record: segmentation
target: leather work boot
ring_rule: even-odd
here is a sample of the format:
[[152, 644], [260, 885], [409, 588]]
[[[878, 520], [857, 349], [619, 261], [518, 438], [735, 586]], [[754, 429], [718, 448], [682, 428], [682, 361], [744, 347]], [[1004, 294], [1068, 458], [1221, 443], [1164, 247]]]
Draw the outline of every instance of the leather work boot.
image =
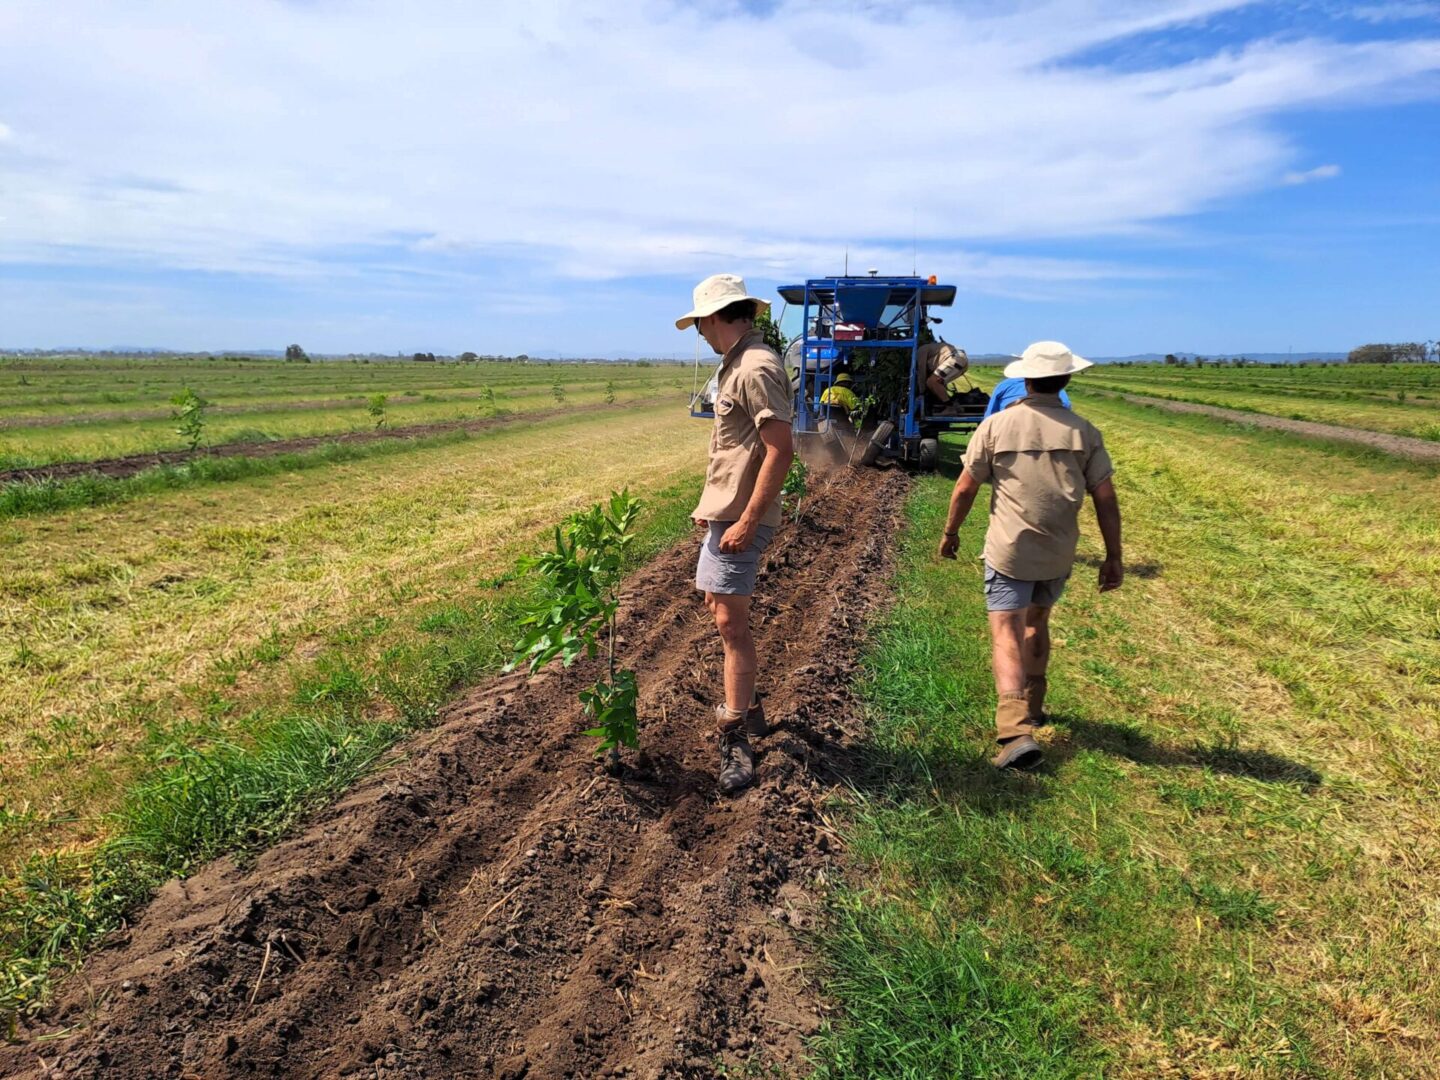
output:
[[737, 792], [750, 785], [754, 778], [754, 754], [746, 734], [746, 718], [721, 706], [716, 706], [716, 719], [719, 726], [720, 762], [718, 781], [720, 790], [727, 794]]
[[1029, 706], [1025, 692], [1002, 693], [997, 703], [996, 716], [997, 738], [1001, 748], [991, 763], [998, 768], [1030, 768], [1038, 765], [1044, 756], [1039, 745], [1033, 738], [1033, 724], [1029, 717]]
[[1043, 711], [1043, 706], [1048, 684], [1046, 676], [1030, 676], [1025, 679], [1024, 692], [1027, 708], [1027, 718], [1032, 725], [1038, 727], [1049, 722]]
[[992, 760], [992, 764], [998, 768], [1030, 769], [1040, 764], [1043, 759], [1043, 753], [1038, 743], [1029, 734], [1009, 740], [1002, 745], [999, 752]]

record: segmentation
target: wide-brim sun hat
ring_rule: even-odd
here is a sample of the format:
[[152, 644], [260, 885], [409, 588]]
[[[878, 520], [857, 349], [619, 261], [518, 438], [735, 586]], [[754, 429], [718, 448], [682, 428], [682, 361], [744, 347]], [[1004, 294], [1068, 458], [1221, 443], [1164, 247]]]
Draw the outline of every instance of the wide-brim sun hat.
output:
[[708, 277], [698, 284], [693, 291], [693, 309], [676, 320], [676, 329], [683, 330], [689, 328], [699, 318], [712, 314], [737, 301], [749, 300], [757, 303], [756, 314], [769, 310], [771, 302], [748, 294], [744, 280], [736, 275], [722, 273]]
[[1064, 344], [1056, 341], [1040, 341], [1032, 344], [1026, 348], [1020, 357], [1006, 366], [1004, 372], [1005, 378], [1040, 379], [1073, 374], [1092, 366], [1093, 362], [1076, 355]]

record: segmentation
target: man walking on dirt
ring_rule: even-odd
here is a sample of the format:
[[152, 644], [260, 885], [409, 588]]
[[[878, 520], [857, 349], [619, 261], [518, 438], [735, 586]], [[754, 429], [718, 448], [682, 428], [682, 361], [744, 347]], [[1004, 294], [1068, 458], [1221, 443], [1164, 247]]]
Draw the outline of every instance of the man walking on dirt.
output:
[[715, 707], [720, 747], [719, 787], [728, 794], [748, 786], [754, 779], [754, 756], [747, 736], [769, 733], [755, 688], [758, 660], [748, 617], [760, 559], [781, 520], [780, 493], [793, 457], [793, 391], [780, 359], [752, 324], [770, 304], [748, 294], [742, 278], [720, 273], [704, 280], [693, 291], [693, 309], [675, 321], [678, 330], [692, 325], [721, 358], [714, 406], [715, 417], [704, 489], [692, 517], [707, 533], [699, 554], [695, 582], [716, 622], [724, 653], [724, 703]]
[[1001, 768], [1028, 768], [1038, 764], [1043, 756], [1033, 733], [1041, 722], [1050, 649], [1049, 618], [1072, 570], [1079, 535], [1078, 515], [1087, 490], [1092, 497], [1106, 553], [1098, 575], [1101, 593], [1120, 587], [1123, 579], [1120, 512], [1112, 480], [1113, 466], [1098, 429], [1062, 404], [1059, 394], [1073, 374], [1093, 365], [1056, 341], [1029, 345], [1020, 359], [1005, 367], [1004, 376], [1025, 380], [1026, 396], [1014, 405], [984, 420], [972, 436], [953, 493], [939, 555], [954, 560], [958, 546], [958, 533], [983, 482], [992, 484], [991, 510], [984, 551], [984, 576], [997, 696], [996, 725], [1000, 749], [992, 763]]

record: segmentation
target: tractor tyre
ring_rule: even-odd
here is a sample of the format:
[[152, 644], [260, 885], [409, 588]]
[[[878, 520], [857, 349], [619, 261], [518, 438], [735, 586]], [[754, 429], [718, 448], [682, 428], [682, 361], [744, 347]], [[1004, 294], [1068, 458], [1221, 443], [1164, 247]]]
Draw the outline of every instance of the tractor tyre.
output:
[[865, 446], [859, 463], [864, 466], [874, 465], [894, 431], [894, 424], [888, 420], [879, 424]]
[[925, 438], [920, 440], [918, 450], [917, 463], [920, 470], [932, 471], [939, 467], [939, 443], [937, 438]]

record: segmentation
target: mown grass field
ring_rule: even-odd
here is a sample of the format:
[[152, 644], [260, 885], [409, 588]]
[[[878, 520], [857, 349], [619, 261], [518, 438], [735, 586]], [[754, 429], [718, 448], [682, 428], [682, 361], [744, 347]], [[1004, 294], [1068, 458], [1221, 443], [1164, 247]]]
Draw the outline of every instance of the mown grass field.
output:
[[182, 448], [169, 400], [188, 387], [213, 404], [205, 424], [204, 445], [300, 438], [375, 429], [376, 419], [367, 409], [374, 395], [386, 395], [384, 422], [391, 428], [516, 414], [604, 402], [609, 394], [619, 404], [664, 395], [674, 398], [690, 386], [690, 372], [678, 366], [516, 363], [321, 362], [298, 364], [256, 360], [184, 359], [0, 358], [0, 470]]
[[980, 581], [983, 512], [964, 526], [958, 565], [934, 556], [955, 469], [917, 483], [901, 552], [897, 605], [875, 633], [864, 683], [874, 730], [868, 769], [836, 815], [851, 843], [850, 884], [836, 895], [823, 947], [830, 989], [845, 1010], [816, 1046], [820, 1077], [1427, 1077], [1440, 1075], [1440, 833], [1440, 480], [1435, 469], [1196, 418], [1153, 413], [1086, 393], [1082, 376], [1075, 404], [1103, 429], [1116, 462], [1130, 576], [1119, 593], [1097, 595], [1098, 532], [1088, 517], [1078, 570], [1056, 614], [1047, 765], [1035, 776], [996, 776], [989, 767], [994, 699]]
[[1185, 368], [1161, 365], [1099, 366], [1085, 376], [1095, 388], [1209, 405], [1440, 441], [1440, 365], [1339, 365], [1230, 368]]

